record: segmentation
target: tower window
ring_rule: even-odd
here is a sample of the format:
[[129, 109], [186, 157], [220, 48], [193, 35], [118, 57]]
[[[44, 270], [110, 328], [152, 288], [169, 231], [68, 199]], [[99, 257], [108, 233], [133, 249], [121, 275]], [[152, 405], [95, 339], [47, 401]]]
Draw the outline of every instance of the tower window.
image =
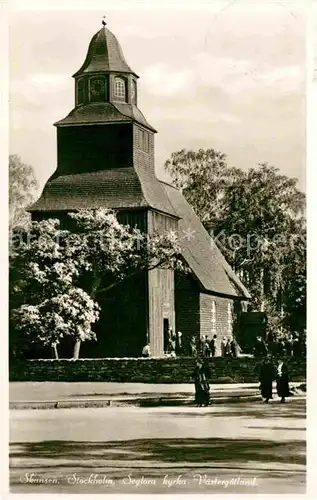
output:
[[132, 79], [131, 86], [131, 102], [136, 105], [137, 97], [137, 91], [136, 82], [133, 80]]
[[137, 133], [137, 145], [138, 149], [140, 149], [146, 152], [149, 152], [149, 135], [147, 132], [142, 130], [138, 130]]
[[120, 100], [126, 100], [126, 87], [125, 82], [124, 80], [120, 78], [116, 78], [115, 81], [115, 97]]
[[77, 83], [77, 105], [83, 104], [84, 103], [85, 89], [85, 84], [84, 79], [79, 79]]

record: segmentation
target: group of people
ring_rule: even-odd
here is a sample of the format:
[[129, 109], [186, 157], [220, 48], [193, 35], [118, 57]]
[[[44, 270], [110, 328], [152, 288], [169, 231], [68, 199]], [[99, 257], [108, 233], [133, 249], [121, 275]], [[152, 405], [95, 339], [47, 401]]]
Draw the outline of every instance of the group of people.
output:
[[[182, 344], [182, 332], [178, 331], [179, 332], [174, 333], [172, 328], [170, 327], [168, 331], [168, 335], [166, 344], [164, 348], [165, 355], [169, 357], [175, 357], [182, 354], [183, 347]], [[150, 357], [151, 353], [150, 344], [148, 343], [142, 348], [142, 357]]]
[[[276, 365], [273, 362], [270, 355], [267, 355], [264, 359], [260, 366], [259, 374], [260, 390], [265, 403], [268, 403], [270, 399], [273, 399], [273, 382], [276, 381], [276, 388], [278, 396], [281, 398], [280, 402], [285, 404], [285, 398], [292, 395], [289, 388], [289, 374], [286, 362], [281, 358]], [[209, 382], [210, 374], [210, 370], [206, 359], [198, 358], [196, 364], [193, 374], [195, 385], [195, 402], [197, 406], [208, 406], [210, 401], [210, 387]]]
[[[198, 342], [195, 336], [192, 337], [190, 341], [190, 355], [193, 357], [202, 356], [203, 358], [207, 358], [216, 356], [218, 351], [217, 346], [217, 335], [215, 334], [210, 338], [207, 336], [203, 336]], [[224, 337], [220, 343], [220, 350], [221, 356], [228, 357], [237, 357], [240, 351], [239, 347], [236, 341], [233, 337]]]
[[261, 394], [263, 398], [265, 403], [268, 403], [270, 399], [273, 399], [272, 390], [273, 382], [276, 381], [276, 388], [278, 396], [281, 398], [280, 402], [285, 404], [285, 398], [291, 395], [289, 387], [289, 373], [288, 368], [286, 363], [283, 359], [279, 359], [277, 365], [274, 364], [270, 355], [267, 355], [262, 362], [260, 366], [259, 374], [259, 378]]
[[[215, 333], [212, 337], [202, 336], [199, 340], [194, 336], [191, 337], [189, 344], [189, 352], [190, 356], [196, 358], [199, 356], [206, 358], [213, 357], [220, 353], [223, 357], [236, 357], [240, 354], [240, 349], [236, 341], [233, 337], [223, 338], [219, 344], [220, 350], [217, 346], [217, 336]], [[175, 357], [184, 354], [184, 352], [182, 341], [182, 332], [179, 331], [175, 333], [173, 332], [172, 328], [169, 328], [167, 340], [164, 351], [166, 356], [171, 357]], [[150, 357], [151, 355], [150, 344], [148, 343], [142, 348], [142, 357]], [[185, 348], [185, 355], [187, 351]]]
[[275, 340], [269, 335], [265, 341], [261, 336], [257, 336], [255, 343], [253, 347], [253, 353], [255, 357], [261, 357], [266, 356], [269, 354], [276, 357], [281, 357], [285, 356], [292, 357], [300, 357], [305, 354], [305, 347], [298, 336], [293, 335]]

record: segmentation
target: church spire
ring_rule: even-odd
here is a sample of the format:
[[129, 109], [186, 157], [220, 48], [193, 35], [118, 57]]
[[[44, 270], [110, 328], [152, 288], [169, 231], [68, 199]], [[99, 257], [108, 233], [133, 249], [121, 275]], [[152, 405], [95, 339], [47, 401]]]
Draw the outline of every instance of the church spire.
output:
[[129, 66], [124, 56], [120, 45], [116, 37], [106, 26], [105, 15], [101, 21], [102, 27], [91, 39], [85, 60], [81, 67], [73, 76], [75, 80], [75, 107], [65, 118], [55, 123], [56, 126], [63, 126], [85, 124], [109, 123], [130, 120], [139, 124], [155, 132], [138, 108], [138, 95], [137, 82], [138, 76]]
[[106, 26], [105, 15], [102, 20], [102, 28], [92, 37], [84, 63], [80, 68], [73, 76], [76, 78], [87, 73], [102, 72], [118, 72], [133, 75], [138, 78], [138, 77], [129, 66], [126, 61], [119, 43], [115, 36]]

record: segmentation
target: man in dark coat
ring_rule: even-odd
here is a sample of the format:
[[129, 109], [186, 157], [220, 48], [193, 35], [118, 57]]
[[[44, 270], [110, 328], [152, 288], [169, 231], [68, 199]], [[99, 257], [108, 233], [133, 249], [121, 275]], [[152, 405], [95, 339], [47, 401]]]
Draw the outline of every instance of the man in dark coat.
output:
[[234, 338], [232, 338], [231, 341], [230, 345], [231, 349], [231, 352], [233, 357], [237, 357], [237, 349], [236, 342]]
[[276, 349], [277, 354], [279, 357], [283, 357], [286, 353], [286, 349], [284, 340], [283, 339], [279, 339], [277, 343], [277, 351]]
[[281, 359], [278, 363], [277, 373], [276, 380], [276, 387], [278, 395], [281, 399], [280, 401], [281, 403], [285, 403], [285, 398], [291, 395], [289, 388], [289, 375], [288, 368], [285, 362]]
[[209, 345], [211, 356], [214, 357], [216, 352], [216, 342], [217, 336], [218, 335], [214, 334], [212, 339], [210, 340]]
[[269, 403], [269, 399], [273, 399], [272, 392], [272, 384], [276, 377], [276, 371], [269, 354], [262, 362], [260, 366], [259, 378], [261, 394], [264, 399], [264, 403]]
[[293, 343], [293, 355], [297, 358], [299, 358], [301, 355], [301, 350], [300, 341], [298, 336], [295, 336]]
[[209, 393], [210, 389], [208, 380], [210, 373], [209, 369], [206, 363], [204, 363], [201, 359], [197, 359], [195, 370], [192, 375], [193, 375], [195, 383], [195, 401], [198, 406], [208, 406], [209, 402], [210, 395]]
[[256, 341], [253, 350], [255, 358], [256, 357], [260, 357], [265, 356], [268, 354], [268, 350], [266, 344], [262, 338], [263, 337], [258, 336], [256, 339]]
[[225, 349], [225, 355], [226, 357], [230, 357], [232, 355], [231, 348], [231, 342], [229, 338], [226, 340]]
[[205, 339], [205, 357], [210, 357], [211, 355], [211, 347], [210, 349], [211, 338], [210, 340], [208, 336]]

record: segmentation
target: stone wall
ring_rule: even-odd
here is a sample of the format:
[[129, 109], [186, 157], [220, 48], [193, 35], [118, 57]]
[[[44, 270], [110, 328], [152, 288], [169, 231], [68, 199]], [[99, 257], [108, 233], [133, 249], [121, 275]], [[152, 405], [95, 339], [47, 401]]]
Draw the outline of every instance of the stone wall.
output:
[[[10, 381], [100, 381], [154, 383], [187, 383], [192, 382], [192, 374], [195, 364], [194, 358], [178, 358], [174, 359], [168, 358], [161, 359], [149, 358], [98, 358], [100, 359], [56, 360], [29, 360], [11, 364], [10, 369]], [[252, 358], [225, 358], [217, 357], [208, 360], [211, 372], [210, 383], [252, 383], [257, 382], [257, 368], [260, 360]], [[306, 360], [289, 359], [288, 363], [291, 381], [306, 381]]]

